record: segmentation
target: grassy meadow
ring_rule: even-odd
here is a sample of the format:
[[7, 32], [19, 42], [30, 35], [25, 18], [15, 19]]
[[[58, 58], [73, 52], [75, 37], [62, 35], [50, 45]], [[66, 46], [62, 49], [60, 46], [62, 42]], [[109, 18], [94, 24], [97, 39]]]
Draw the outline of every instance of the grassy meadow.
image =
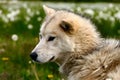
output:
[[66, 8], [76, 13], [82, 14], [83, 15], [90, 19], [97, 27], [96, 27], [99, 32], [100, 30], [101, 36], [101, 37], [108, 38], [113, 38], [120, 39], [120, 4], [104, 3], [97, 4], [95, 3], [90, 3], [92, 4], [86, 3], [68, 3], [70, 4], [64, 3], [58, 3], [30, 2], [11, 2], [1, 3], [0, 1], [0, 80], [63, 80], [61, 77], [61, 76], [58, 71], [58, 66], [54, 63], [47, 63], [43, 64], [33, 63], [30, 58], [29, 55], [32, 50], [38, 42], [39, 40], [39, 34], [38, 36], [40, 26], [45, 16], [44, 12], [42, 8], [42, 5], [45, 4], [53, 7], [56, 8], [56, 5], [59, 9], [63, 8], [65, 9]]

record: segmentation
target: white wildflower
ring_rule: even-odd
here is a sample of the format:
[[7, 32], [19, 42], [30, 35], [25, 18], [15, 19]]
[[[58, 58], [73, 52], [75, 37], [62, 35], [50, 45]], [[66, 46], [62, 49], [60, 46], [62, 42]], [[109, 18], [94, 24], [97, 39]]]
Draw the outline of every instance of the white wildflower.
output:
[[32, 17], [34, 14], [30, 8], [27, 8], [27, 14]]
[[31, 14], [29, 13], [31, 13], [31, 9], [29, 8], [27, 8], [27, 13]]
[[114, 6], [111, 2], [108, 6], [109, 8], [113, 8]]
[[27, 14], [31, 17], [35, 16], [34, 15], [34, 13], [32, 12]]
[[101, 11], [100, 11], [97, 17], [100, 18], [105, 18], [104, 13]]
[[33, 62], [31, 61], [27, 62], [30, 64]]
[[94, 15], [94, 11], [91, 9], [88, 9], [84, 10], [84, 13], [88, 14], [92, 16]]
[[7, 17], [12, 21], [16, 20], [15, 19], [15, 15], [16, 17], [20, 12], [19, 8], [18, 10], [14, 11], [10, 12], [12, 13], [7, 14]]
[[109, 13], [103, 13], [101, 10], [98, 15], [98, 17], [105, 20], [109, 19], [110, 15]]
[[118, 12], [114, 15], [116, 17], [114, 18], [120, 19], [120, 11]]
[[62, 78], [61, 80], [66, 80]]
[[0, 10], [0, 14], [2, 14], [2, 10]]
[[0, 48], [0, 53], [4, 53], [5, 51], [5, 49], [3, 47], [1, 50]]
[[8, 11], [12, 11], [14, 9], [12, 7], [8, 7]]
[[30, 21], [30, 17], [27, 16], [25, 17], [26, 21]]
[[109, 19], [111, 23], [110, 23], [112, 28], [113, 26], [114, 28], [115, 23], [113, 22], [115, 22], [115, 18], [112, 16], [110, 16]]
[[40, 11], [36, 11], [36, 14], [39, 15], [40, 13]]
[[32, 29], [33, 27], [32, 23], [31, 25], [30, 23], [28, 26], [28, 29]]
[[116, 21], [115, 20], [115, 18], [111, 16], [110, 18], [109, 16], [109, 20], [112, 22]]
[[43, 19], [40, 17], [38, 17], [37, 20], [40, 21]]
[[27, 4], [25, 2], [23, 5], [24, 8], [27, 8]]
[[79, 7], [77, 7], [77, 11], [80, 12], [81, 12], [81, 8]]
[[11, 16], [10, 21], [15, 21], [15, 19], [16, 18], [12, 17]]
[[105, 7], [104, 6], [103, 11], [107, 11], [107, 9], [109, 8]]
[[119, 7], [116, 6], [115, 9], [116, 11], [120, 11]]
[[7, 23], [9, 22], [9, 19], [4, 15], [1, 16], [4, 22]]
[[11, 38], [13, 41], [17, 41], [18, 39], [18, 35], [14, 34], [11, 36]]

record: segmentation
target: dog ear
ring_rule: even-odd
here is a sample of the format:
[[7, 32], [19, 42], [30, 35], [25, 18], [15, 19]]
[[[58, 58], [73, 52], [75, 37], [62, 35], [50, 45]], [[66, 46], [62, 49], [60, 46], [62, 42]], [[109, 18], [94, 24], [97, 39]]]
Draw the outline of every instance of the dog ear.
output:
[[43, 5], [43, 10], [44, 10], [46, 15], [50, 16], [50, 15], [55, 13], [56, 11], [54, 9], [50, 8], [45, 5]]
[[73, 34], [74, 33], [74, 29], [70, 22], [68, 22], [64, 20], [60, 23], [60, 26], [64, 32], [68, 33], [69, 34]]

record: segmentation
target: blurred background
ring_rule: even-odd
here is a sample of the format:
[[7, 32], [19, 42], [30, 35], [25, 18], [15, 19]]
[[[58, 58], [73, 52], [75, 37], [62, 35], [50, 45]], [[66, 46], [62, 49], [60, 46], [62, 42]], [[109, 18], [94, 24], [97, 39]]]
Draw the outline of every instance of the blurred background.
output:
[[85, 17], [89, 19], [96, 25], [96, 29], [101, 33], [101, 37], [106, 38], [111, 38], [120, 39], [120, 0], [58, 0], [40, 0], [42, 1], [34, 0], [29, 0], [31, 1], [25, 0], [21, 0], [23, 1], [17, 0], [0, 0], [0, 80], [63, 80], [60, 75], [58, 71], [58, 66], [54, 63], [49, 63], [43, 64], [33, 63], [29, 57], [29, 55], [31, 51], [39, 41], [39, 35], [38, 35], [41, 24], [45, 16], [42, 6], [43, 4], [58, 9], [67, 9], [76, 13], [84, 15]]

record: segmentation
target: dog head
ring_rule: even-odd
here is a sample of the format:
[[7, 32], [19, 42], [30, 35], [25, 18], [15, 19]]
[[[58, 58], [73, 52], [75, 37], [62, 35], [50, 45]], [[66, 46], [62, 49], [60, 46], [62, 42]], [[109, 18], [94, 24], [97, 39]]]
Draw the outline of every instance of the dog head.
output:
[[63, 60], [68, 57], [65, 57], [71, 54], [71, 53], [75, 55], [75, 53], [80, 53], [80, 55], [86, 53], [96, 47], [99, 42], [100, 42], [99, 35], [96, 31], [93, 24], [87, 19], [75, 14], [74, 13], [62, 10], [57, 10], [44, 6], [43, 7], [43, 8], [45, 12], [46, 16], [44, 21], [41, 27], [40, 32], [40, 41], [37, 45], [33, 50], [31, 54], [30, 55], [33, 60], [43, 63], [51, 61], [55, 61], [59, 63], [62, 63], [59, 61], [65, 61]]
[[[73, 13], [66, 12], [68, 11], [59, 10], [57, 11], [51, 8], [44, 6], [43, 5], [44, 12], [45, 10], [46, 17], [41, 27], [40, 32], [40, 41], [33, 50], [31, 54], [30, 55], [33, 60], [43, 63], [51, 61], [54, 61], [60, 58], [62, 54], [63, 55], [64, 55], [69, 52], [74, 51], [74, 41], [73, 43], [74, 38], [72, 37], [75, 33], [77, 31], [77, 27], [74, 26], [76, 26], [72, 20], [71, 19], [71, 18], [69, 20], [69, 17], [71, 17], [74, 15]], [[73, 18], [74, 20], [74, 17]]]

